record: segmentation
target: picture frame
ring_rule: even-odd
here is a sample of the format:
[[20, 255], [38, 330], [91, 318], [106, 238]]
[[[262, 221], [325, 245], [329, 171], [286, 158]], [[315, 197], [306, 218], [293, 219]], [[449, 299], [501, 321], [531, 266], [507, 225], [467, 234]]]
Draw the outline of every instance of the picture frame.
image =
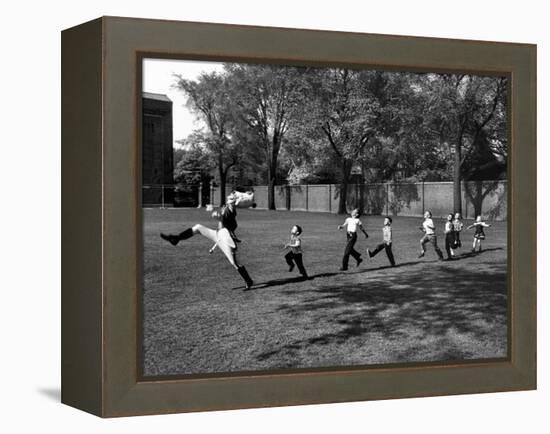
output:
[[[107, 417], [354, 401], [536, 389], [536, 45], [366, 34], [110, 17], [102, 18], [62, 31], [62, 403], [103, 417]], [[189, 376], [185, 378], [143, 379], [140, 369], [140, 330], [141, 246], [140, 187], [141, 87], [140, 62], [146, 57], [181, 59], [366, 67], [424, 72], [456, 71], [505, 75], [510, 79], [509, 106], [508, 279], [509, 309], [509, 358], [459, 363], [415, 364]]]

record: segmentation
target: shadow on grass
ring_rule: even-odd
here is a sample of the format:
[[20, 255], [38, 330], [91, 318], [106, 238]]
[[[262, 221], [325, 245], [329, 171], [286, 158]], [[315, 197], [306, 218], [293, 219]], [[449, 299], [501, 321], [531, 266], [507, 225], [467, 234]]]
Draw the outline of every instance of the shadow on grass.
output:
[[[507, 319], [507, 299], [506, 264], [497, 265], [480, 262], [473, 270], [458, 269], [444, 264], [437, 267], [410, 268], [406, 274], [373, 276], [366, 281], [353, 284], [324, 286], [311, 290], [312, 296], [297, 304], [283, 304], [277, 309], [282, 314], [309, 318], [318, 323], [329, 324], [332, 331], [289, 343], [257, 355], [258, 360], [278, 359], [286, 354], [299, 351], [311, 350], [315, 346], [320, 346], [315, 351], [322, 351], [322, 347], [345, 343], [353, 339], [375, 334], [388, 342], [393, 341], [408, 342], [409, 346], [401, 350], [398, 359], [402, 361], [413, 360], [422, 350], [426, 338], [444, 338], [447, 334], [465, 336], [478, 341], [490, 340], [493, 332], [505, 330]], [[468, 357], [468, 349], [447, 348], [438, 360], [460, 360]], [[333, 275], [324, 272], [322, 276]]]
[[[273, 287], [282, 286], [289, 284], [322, 278], [331, 277], [341, 275], [352, 275], [361, 274], [388, 269], [398, 269], [404, 267], [416, 265], [422, 263], [436, 263], [442, 261], [434, 260], [418, 260], [395, 264], [395, 266], [388, 265], [371, 268], [362, 268], [355, 271], [340, 271], [320, 273], [314, 275], [310, 275], [308, 280], [300, 276], [285, 278], [275, 279], [264, 282], [254, 284], [252, 288], [247, 289], [243, 286], [237, 286], [230, 289], [235, 290], [240, 289], [246, 291], [251, 291]], [[468, 252], [455, 256], [451, 262], [457, 261], [477, 256], [485, 252], [503, 250], [503, 248], [490, 248], [492, 249], [487, 249], [480, 253]]]
[[304, 281], [341, 275], [352, 275], [361, 274], [393, 268], [394, 269], [418, 264], [422, 262], [426, 263], [431, 261], [414, 261], [398, 264], [393, 267], [390, 265], [364, 269], [360, 269], [357, 271], [343, 271], [320, 273], [314, 275], [310, 275], [308, 279], [305, 279], [301, 276], [285, 278], [275, 279], [260, 283], [254, 284], [252, 288], [246, 290], [244, 286], [233, 287], [232, 290], [241, 289], [246, 291], [250, 291], [285, 285], [293, 283], [304, 282]]
[[304, 278], [301, 275], [296, 277], [291, 277], [287, 278], [275, 279], [268, 281], [256, 284], [251, 288], [244, 291], [251, 291], [271, 287], [280, 286], [293, 283], [303, 282], [312, 279], [312, 276], [308, 279]]
[[471, 258], [480, 255], [487, 252], [500, 251], [505, 249], [501, 247], [496, 247], [498, 248], [492, 248], [484, 249], [480, 252], [475, 252], [469, 251], [459, 254], [454, 257], [454, 260], [458, 260], [462, 259]]

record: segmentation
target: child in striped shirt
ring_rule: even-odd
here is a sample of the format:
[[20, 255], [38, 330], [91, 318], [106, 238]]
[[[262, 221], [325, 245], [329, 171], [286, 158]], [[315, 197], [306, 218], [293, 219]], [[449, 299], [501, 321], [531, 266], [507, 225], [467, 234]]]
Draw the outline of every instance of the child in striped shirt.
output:
[[392, 221], [391, 217], [387, 216], [384, 220], [383, 233], [383, 242], [379, 244], [372, 252], [367, 248], [367, 252], [370, 258], [375, 256], [383, 249], [385, 249], [386, 254], [391, 265], [393, 267], [396, 265], [392, 251]]
[[457, 212], [454, 217], [453, 224], [454, 225], [455, 241], [453, 247], [455, 248], [459, 248], [462, 246], [460, 238], [460, 232], [463, 230], [464, 226], [462, 219], [461, 214]]
[[453, 250], [454, 244], [456, 240], [455, 229], [453, 222], [453, 215], [451, 212], [447, 217], [444, 230], [445, 236], [445, 247], [447, 255], [447, 260], [452, 260], [455, 254]]

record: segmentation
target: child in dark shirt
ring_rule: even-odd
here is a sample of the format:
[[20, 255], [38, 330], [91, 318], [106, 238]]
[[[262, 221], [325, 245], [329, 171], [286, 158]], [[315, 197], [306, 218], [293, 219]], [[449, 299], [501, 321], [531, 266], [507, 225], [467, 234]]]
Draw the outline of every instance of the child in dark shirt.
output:
[[476, 221], [471, 225], [466, 228], [468, 229], [475, 228], [474, 236], [473, 238], [472, 253], [476, 253], [476, 249], [478, 249], [478, 253], [482, 251], [482, 245], [481, 247], [482, 240], [486, 239], [484, 231], [484, 227], [490, 227], [491, 225], [486, 223], [482, 221], [481, 216], [477, 216]]

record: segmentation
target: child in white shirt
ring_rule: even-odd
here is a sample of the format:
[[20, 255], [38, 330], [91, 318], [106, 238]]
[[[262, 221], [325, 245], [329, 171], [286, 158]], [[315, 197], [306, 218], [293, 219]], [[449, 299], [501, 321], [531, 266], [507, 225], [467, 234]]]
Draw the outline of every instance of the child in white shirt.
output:
[[432, 214], [429, 210], [424, 213], [424, 220], [421, 229], [425, 234], [420, 241], [421, 251], [418, 257], [421, 258], [425, 255], [425, 244], [430, 243], [432, 244], [438, 256], [439, 260], [444, 260], [443, 255], [437, 244], [437, 237], [435, 233], [435, 226], [432, 219]]
[[362, 261], [361, 254], [354, 249], [354, 246], [357, 240], [357, 229], [359, 228], [364, 234], [367, 239], [368, 235], [364, 229], [360, 220], [359, 219], [359, 209], [355, 209], [351, 212], [351, 216], [347, 218], [343, 224], [338, 226], [338, 229], [341, 230], [345, 225], [347, 228], [347, 242], [340, 271], [344, 271], [348, 269], [349, 256], [351, 255], [356, 261], [358, 267]]

